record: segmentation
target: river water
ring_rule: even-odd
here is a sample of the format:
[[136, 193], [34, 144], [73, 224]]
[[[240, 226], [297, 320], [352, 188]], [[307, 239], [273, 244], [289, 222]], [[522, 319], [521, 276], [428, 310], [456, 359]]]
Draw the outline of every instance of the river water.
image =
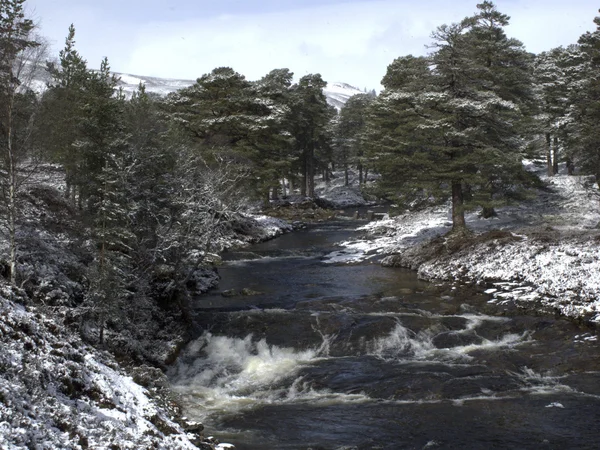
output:
[[[374, 260], [354, 265], [328, 263], [328, 256], [339, 249], [337, 243], [357, 236], [355, 221], [322, 223], [255, 246], [243, 252], [226, 254], [219, 291], [196, 299], [197, 323], [205, 330], [184, 351], [168, 375], [182, 397], [188, 418], [199, 420], [222, 441], [235, 444], [237, 449], [493, 449], [600, 449], [600, 352], [595, 331], [552, 316], [525, 314], [516, 309], [489, 304], [487, 295], [423, 282], [411, 271], [381, 267]], [[260, 295], [223, 297], [220, 291], [248, 288]]]

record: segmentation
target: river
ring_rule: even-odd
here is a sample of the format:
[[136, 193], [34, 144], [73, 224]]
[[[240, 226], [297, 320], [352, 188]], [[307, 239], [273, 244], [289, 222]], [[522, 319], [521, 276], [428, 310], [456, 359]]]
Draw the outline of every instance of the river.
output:
[[[187, 347], [168, 374], [174, 388], [181, 396], [187, 417], [201, 422], [222, 441], [233, 443], [237, 449], [491, 449], [600, 449], [600, 352], [595, 331], [554, 316], [526, 314], [517, 309], [490, 304], [486, 294], [423, 282], [412, 271], [380, 267], [376, 260], [353, 265], [329, 263], [327, 256], [340, 249], [338, 243], [356, 236], [357, 221], [335, 221], [315, 225], [239, 252], [225, 253], [220, 290], [196, 299], [197, 321], [204, 331]], [[247, 288], [257, 295], [225, 297], [220, 292]]]

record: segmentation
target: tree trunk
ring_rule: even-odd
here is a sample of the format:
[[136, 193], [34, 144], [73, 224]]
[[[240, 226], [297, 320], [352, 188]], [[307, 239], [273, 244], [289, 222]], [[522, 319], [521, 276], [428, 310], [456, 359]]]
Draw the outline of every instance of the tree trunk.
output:
[[366, 184], [367, 180], [368, 172], [369, 171], [368, 167], [365, 167], [364, 172], [363, 180], [363, 184]]
[[307, 194], [307, 187], [308, 179], [307, 172], [308, 170], [306, 162], [305, 165], [302, 176], [300, 191], [300, 195], [305, 198]]
[[553, 144], [553, 149], [552, 154], [553, 152], [553, 173], [558, 175], [559, 171], [559, 167], [558, 150], [558, 137], [554, 135]]
[[466, 230], [466, 223], [464, 213], [464, 200], [463, 196], [462, 183], [459, 181], [452, 181], [452, 216], [453, 226], [452, 230], [455, 231]]
[[358, 164], [359, 174], [359, 185], [363, 183], [363, 169], [362, 164]]
[[13, 124], [13, 105], [14, 97], [10, 96], [7, 108], [6, 128], [7, 136], [7, 146], [8, 180], [8, 206], [9, 250], [10, 282], [12, 286], [16, 286], [16, 215], [17, 211], [16, 206], [16, 195], [17, 183], [16, 162], [14, 152], [12, 136], [13, 132], [12, 126]]
[[344, 186], [348, 186], [349, 184], [349, 170], [347, 166], [346, 166], [344, 170]]
[[103, 315], [101, 315], [101, 317], [99, 321], [99, 328], [100, 326], [99, 335], [99, 343], [102, 347], [104, 344], [104, 337], [105, 321]]
[[285, 198], [287, 197], [286, 182], [285, 176], [283, 176], [281, 180], [282, 193], [282, 197]]
[[71, 189], [72, 187], [70, 181], [68, 177], [66, 177], [66, 185], [65, 198], [68, 200], [70, 200], [71, 196]]
[[548, 176], [554, 176], [552, 160], [551, 145], [551, 137], [549, 133], [547, 133], [546, 136], [546, 146], [547, 168], [547, 172]]
[[315, 194], [314, 190], [315, 184], [315, 175], [314, 152], [314, 146], [310, 145], [309, 152], [307, 159], [307, 179], [308, 183], [307, 190], [307, 196], [314, 199]]

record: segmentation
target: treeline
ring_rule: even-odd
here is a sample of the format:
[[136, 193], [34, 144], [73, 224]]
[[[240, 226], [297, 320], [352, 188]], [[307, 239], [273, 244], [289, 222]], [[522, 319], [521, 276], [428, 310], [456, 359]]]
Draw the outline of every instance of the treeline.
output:
[[[378, 96], [363, 94], [352, 97], [339, 113], [327, 103], [322, 89], [327, 85], [318, 73], [304, 76], [295, 82], [289, 69], [274, 69], [258, 81], [250, 81], [230, 68], [218, 68], [200, 77], [193, 85], [164, 97], [147, 93], [143, 85], [129, 98], [120, 90], [105, 58], [98, 70], [91, 70], [75, 46], [75, 28], [71, 26], [57, 61], [45, 64], [44, 43], [23, 11], [24, 0], [0, 0], [0, 135], [2, 208], [9, 250], [6, 259], [11, 284], [19, 284], [19, 193], [40, 162], [58, 163], [66, 170], [66, 196], [79, 214], [97, 250], [89, 268], [90, 285], [85, 304], [102, 331], [110, 315], [134, 296], [156, 295], [156, 278], [168, 279], [160, 295], [179, 303], [209, 252], [219, 249], [219, 238], [239, 220], [238, 213], [250, 199], [264, 201], [294, 192], [314, 198], [316, 176], [328, 180], [335, 169], [342, 170], [348, 185], [350, 168], [357, 171], [362, 185], [370, 172], [380, 176], [373, 192], [398, 204], [415, 206], [451, 200], [455, 230], [465, 229], [464, 211], [479, 206], [485, 216], [493, 215], [498, 204], [521, 198], [537, 179], [523, 168], [524, 157], [546, 157], [549, 175], [557, 172], [559, 162], [566, 162], [570, 174], [577, 169], [600, 177], [600, 30], [583, 35], [577, 44], [536, 55], [528, 53], [522, 43], [505, 35], [509, 18], [488, 1], [478, 4], [475, 14], [457, 23], [434, 29], [428, 57], [402, 56], [391, 62], [382, 81], [384, 89]], [[49, 82], [40, 90], [34, 73], [43, 65]]]
[[[361, 96], [353, 97], [341, 112], [338, 133], [342, 159], [350, 152], [360, 163], [364, 162], [381, 176], [375, 192], [404, 206], [419, 206], [451, 199], [454, 230], [466, 229], [464, 211], [469, 208], [480, 208], [485, 218], [494, 215], [496, 206], [508, 201], [521, 199], [538, 179], [524, 169], [523, 162], [525, 158], [546, 158], [548, 175], [557, 174], [560, 162], [565, 162], [569, 175], [577, 168], [583, 173], [594, 174], [600, 184], [600, 133], [597, 125], [600, 119], [600, 29], [582, 35], [577, 44], [558, 48], [536, 55], [528, 53], [521, 42], [506, 35], [505, 30], [510, 18], [499, 11], [492, 2], [486, 1], [477, 5], [477, 12], [458, 23], [438, 27], [431, 35], [431, 53], [427, 56], [401, 56], [390, 64], [382, 81], [384, 89], [376, 99]], [[600, 28], [600, 17], [594, 21]]]

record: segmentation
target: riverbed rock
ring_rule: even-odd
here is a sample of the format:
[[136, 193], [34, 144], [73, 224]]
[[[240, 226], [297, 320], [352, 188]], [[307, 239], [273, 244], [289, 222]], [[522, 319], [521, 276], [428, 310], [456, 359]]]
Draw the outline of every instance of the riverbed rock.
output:
[[132, 371], [132, 377], [135, 382], [144, 387], [149, 388], [162, 388], [167, 387], [169, 383], [167, 377], [160, 369], [145, 365], [141, 365], [143, 366], [135, 367]]
[[253, 289], [247, 288], [243, 288], [241, 291], [241, 295], [246, 296], [250, 296], [261, 295], [262, 293], [262, 292], [251, 290]]
[[224, 297], [234, 297], [239, 295], [239, 293], [238, 291], [234, 289], [229, 289], [231, 290], [226, 290], [221, 292], [221, 295]]

